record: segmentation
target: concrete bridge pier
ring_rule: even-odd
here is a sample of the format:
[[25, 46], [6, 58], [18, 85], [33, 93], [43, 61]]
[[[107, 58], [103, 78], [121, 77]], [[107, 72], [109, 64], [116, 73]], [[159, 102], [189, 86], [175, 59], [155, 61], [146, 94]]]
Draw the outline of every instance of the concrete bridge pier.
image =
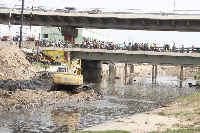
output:
[[132, 64], [125, 63], [124, 68], [124, 84], [127, 85], [131, 85], [132, 83], [132, 76], [131, 78], [133, 71], [134, 73], [134, 65]]
[[152, 65], [152, 85], [155, 84], [156, 85], [157, 71], [157, 65]]
[[127, 64], [126, 62], [124, 68], [125, 73], [124, 82], [126, 86], [127, 84]]
[[101, 82], [102, 74], [101, 76], [102, 72], [102, 62], [98, 60], [82, 60], [82, 73], [84, 82], [92, 82], [97, 83]]
[[127, 71], [127, 78], [126, 76], [127, 82], [126, 84], [128, 85], [132, 85], [133, 79], [132, 80], [133, 76], [132, 78], [132, 73], [134, 73], [134, 65], [132, 64], [127, 64], [126, 70], [127, 68], [126, 73]]
[[180, 75], [180, 88], [182, 88], [183, 76], [183, 66], [181, 66]]
[[109, 82], [111, 83], [115, 83], [115, 82], [116, 68], [114, 64], [109, 64]]
[[66, 27], [62, 26], [61, 29], [62, 36], [64, 36], [64, 40], [70, 42], [68, 43], [74, 44], [75, 43], [75, 39], [78, 35], [78, 30], [76, 28], [65, 26]]
[[130, 68], [130, 74], [134, 73], [134, 65], [133, 64], [129, 64]]

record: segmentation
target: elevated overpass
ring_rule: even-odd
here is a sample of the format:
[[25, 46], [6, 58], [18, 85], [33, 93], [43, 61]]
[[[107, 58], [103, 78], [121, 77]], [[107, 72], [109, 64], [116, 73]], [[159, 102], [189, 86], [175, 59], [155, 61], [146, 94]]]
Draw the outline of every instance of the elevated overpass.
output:
[[69, 48], [49, 47], [40, 47], [40, 50], [46, 50], [65, 51], [70, 51], [73, 58], [76, 58], [90, 60], [110, 61], [119, 62], [129, 62], [144, 63], [167, 64], [186, 65], [200, 65], [200, 53], [188, 53], [168, 52], [163, 52], [143, 51], [137, 51], [119, 50], [115, 50], [97, 49], [93, 49], [73, 48]]
[[[129, 12], [117, 12], [119, 13], [105, 12], [92, 14], [85, 12], [70, 12], [64, 13], [66, 12], [44, 11], [38, 11], [24, 10], [24, 25], [43, 26], [61, 27], [84, 28], [110, 29], [117, 29], [140, 30], [144, 30], [167, 31], [196, 31], [196, 32], [200, 31], [200, 11], [196, 11], [196, 13], [178, 14], [170, 12], [171, 13], [137, 13], [137, 14]], [[12, 9], [11, 12], [11, 19], [10, 16], [10, 9], [0, 9], [0, 24], [8, 24], [10, 19], [10, 24], [15, 25], [20, 25], [20, 17], [21, 11]]]

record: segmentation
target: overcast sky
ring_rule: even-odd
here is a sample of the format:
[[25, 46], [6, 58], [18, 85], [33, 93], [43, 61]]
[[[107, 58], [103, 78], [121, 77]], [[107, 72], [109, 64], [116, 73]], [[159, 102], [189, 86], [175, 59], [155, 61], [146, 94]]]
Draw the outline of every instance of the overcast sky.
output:
[[[161, 10], [200, 10], [200, 1], [198, 0], [120, 0], [122, 1], [116, 0], [25, 0], [25, 5], [44, 6], [54, 7], [61, 8], [66, 7], [89, 8], [97, 8], [120, 9], [141, 9], [146, 11]], [[161, 46], [166, 43], [171, 44], [176, 43], [177, 46], [185, 45], [186, 46], [192, 46], [192, 45], [200, 47], [200, 41], [199, 39], [200, 33], [196, 32], [181, 32], [151, 31], [144, 31], [122, 30], [111, 30], [113, 29], [107, 30], [100, 29], [98, 30], [93, 30], [96, 32], [112, 37], [114, 42], [119, 43], [127, 42], [130, 41], [137, 42], [158, 43], [160, 47]], [[20, 5], [22, 1], [16, 0], [10, 0], [12, 5]], [[8, 3], [9, 0], [0, 0], [0, 4]]]

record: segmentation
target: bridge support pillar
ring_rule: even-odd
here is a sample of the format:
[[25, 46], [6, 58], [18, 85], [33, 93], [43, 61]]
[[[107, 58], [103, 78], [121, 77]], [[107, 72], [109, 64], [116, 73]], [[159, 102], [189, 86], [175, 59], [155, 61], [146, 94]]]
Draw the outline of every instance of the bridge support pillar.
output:
[[72, 44], [75, 44], [75, 39], [78, 35], [78, 29], [76, 29], [72, 27], [61, 27], [61, 32], [63, 37], [64, 35], [64, 40], [65, 40]]
[[182, 88], [183, 75], [183, 66], [181, 66], [180, 75], [180, 88]]
[[93, 82], [97, 83], [101, 82], [102, 75], [101, 77], [102, 71], [102, 62], [97, 60], [82, 60], [82, 73], [84, 81], [85, 82]]
[[132, 64], [130, 64], [130, 74], [134, 73], [134, 65]]
[[156, 85], [157, 71], [157, 65], [152, 65], [152, 84], [155, 84]]
[[127, 64], [126, 62], [124, 67], [125, 75], [125, 79], [124, 77], [125, 80], [124, 81], [126, 86], [127, 82]]
[[115, 83], [115, 79], [116, 69], [114, 64], [109, 64], [109, 79], [110, 83]]
[[76, 29], [72, 27], [61, 27], [61, 30], [62, 36], [66, 36], [77, 37], [78, 35], [78, 29]]

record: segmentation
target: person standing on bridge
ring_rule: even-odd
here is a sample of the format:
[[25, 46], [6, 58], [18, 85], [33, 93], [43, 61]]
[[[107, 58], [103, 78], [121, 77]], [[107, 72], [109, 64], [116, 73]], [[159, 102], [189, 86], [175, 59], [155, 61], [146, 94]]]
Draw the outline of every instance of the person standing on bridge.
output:
[[184, 45], [182, 45], [182, 53], [184, 53]]
[[151, 51], [153, 51], [153, 47], [154, 43], [153, 42], [153, 46], [151, 42], [150, 47]]
[[126, 45], [124, 41], [123, 51], [124, 50], [126, 50]]
[[153, 51], [155, 51], [156, 44], [153, 43]]
[[50, 45], [50, 47], [52, 42], [50, 38], [49, 45]]
[[192, 52], [194, 52], [194, 45], [192, 45]]
[[175, 52], [176, 47], [174, 42], [173, 47], [173, 52]]

